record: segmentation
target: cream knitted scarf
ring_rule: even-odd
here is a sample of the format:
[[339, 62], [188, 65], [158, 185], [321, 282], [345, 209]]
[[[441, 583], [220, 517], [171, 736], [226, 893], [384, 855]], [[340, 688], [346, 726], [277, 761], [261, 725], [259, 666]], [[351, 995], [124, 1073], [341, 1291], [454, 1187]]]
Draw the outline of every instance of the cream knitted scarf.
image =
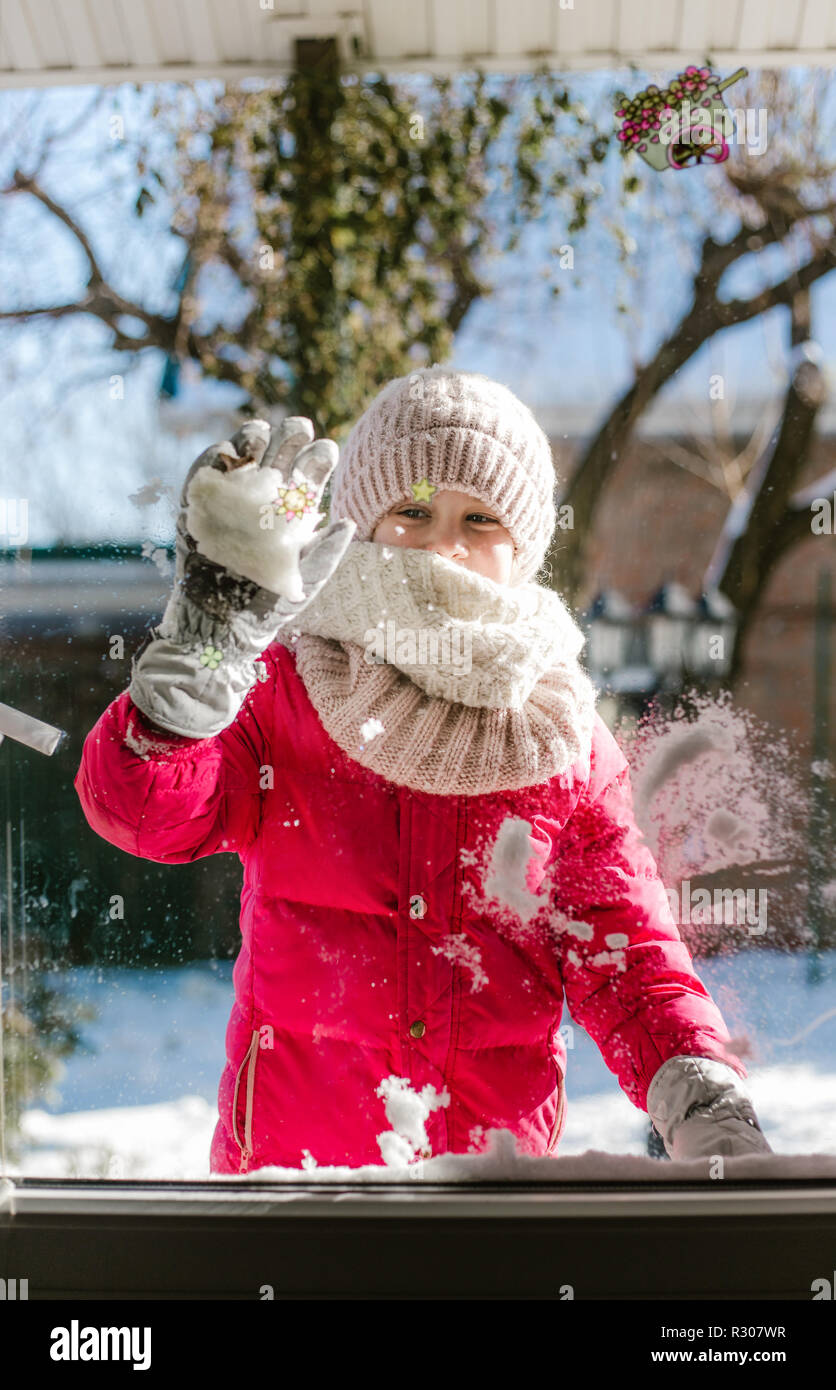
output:
[[392, 782], [430, 793], [474, 795], [539, 784], [568, 770], [590, 748], [595, 710], [595, 689], [577, 659], [585, 638], [557, 593], [532, 583], [504, 587], [429, 551], [352, 540], [334, 575], [277, 638], [296, 653], [296, 667], [323, 725], [335, 742], [351, 757]]

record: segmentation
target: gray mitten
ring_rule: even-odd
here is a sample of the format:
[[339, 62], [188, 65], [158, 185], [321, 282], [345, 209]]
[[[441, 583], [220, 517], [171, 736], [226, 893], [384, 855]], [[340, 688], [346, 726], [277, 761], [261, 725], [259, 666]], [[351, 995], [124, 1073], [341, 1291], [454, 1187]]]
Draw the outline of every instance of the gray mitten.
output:
[[323, 516], [318, 509], [324, 488], [338, 461], [338, 446], [330, 439], [314, 440], [314, 425], [305, 417], [288, 417], [273, 433], [265, 420], [249, 420], [230, 440], [210, 447], [192, 464], [183, 486], [176, 530], [176, 563], [173, 589], [159, 627], [152, 628], [133, 660], [129, 693], [134, 703], [157, 727], [195, 739], [214, 736], [232, 723], [259, 673], [254, 663], [278, 634], [314, 598], [336, 569], [357, 527], [347, 519], [315, 531]]
[[715, 1059], [683, 1055], [669, 1058], [657, 1071], [648, 1090], [647, 1105], [648, 1114], [662, 1137], [669, 1157], [675, 1161], [717, 1156], [734, 1157], [773, 1152], [761, 1130], [745, 1084], [734, 1069]]

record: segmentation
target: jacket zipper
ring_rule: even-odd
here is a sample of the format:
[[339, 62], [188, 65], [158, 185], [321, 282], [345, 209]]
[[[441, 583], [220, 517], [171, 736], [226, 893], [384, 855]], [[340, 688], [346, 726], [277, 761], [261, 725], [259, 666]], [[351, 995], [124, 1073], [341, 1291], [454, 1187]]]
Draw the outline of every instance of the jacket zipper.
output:
[[[249, 1047], [242, 1061], [237, 1073], [233, 1098], [232, 1113], [233, 1136], [241, 1152], [241, 1161], [238, 1173], [247, 1173], [249, 1161], [252, 1156], [252, 1117], [255, 1069], [255, 1061], [259, 1040], [259, 1030], [254, 1028]], [[238, 1132], [237, 1123], [237, 1102], [242, 1073], [248, 1062], [244, 1132], [244, 1141], [242, 1145]]]
[[[452, 985], [450, 1001], [450, 1039], [443, 1072], [443, 1087], [454, 1094], [452, 1082], [456, 1063], [456, 1046], [460, 1025], [462, 987], [462, 970], [454, 965], [452, 973]], [[460, 849], [467, 843], [468, 823], [468, 797], [456, 796], [455, 865], [460, 866]], [[450, 935], [455, 936], [464, 932], [461, 920], [463, 913], [462, 871], [459, 866], [454, 874], [454, 889], [450, 915]], [[454, 1143], [455, 1119], [450, 1116], [451, 1106], [442, 1110], [445, 1127], [445, 1142], [448, 1152]]]
[[558, 1101], [556, 1113], [546, 1153], [547, 1156], [551, 1154], [556, 1143], [565, 1110], [565, 1094], [563, 1074], [555, 1059], [552, 1058], [557, 1075], [558, 1091]]

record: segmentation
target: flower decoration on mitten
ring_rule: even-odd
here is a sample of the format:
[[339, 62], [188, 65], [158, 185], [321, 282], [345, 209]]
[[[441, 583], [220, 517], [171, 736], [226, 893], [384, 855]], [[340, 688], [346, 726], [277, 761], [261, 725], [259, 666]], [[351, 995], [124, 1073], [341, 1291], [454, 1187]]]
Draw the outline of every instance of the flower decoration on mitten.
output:
[[223, 657], [223, 652], [211, 644], [206, 644], [200, 657], [200, 664], [206, 666], [210, 669], [217, 669]]
[[318, 504], [318, 495], [308, 482], [303, 481], [298, 483], [292, 482], [290, 486], [279, 486], [273, 506], [277, 515], [282, 516], [288, 521], [301, 519], [306, 513], [315, 512]]

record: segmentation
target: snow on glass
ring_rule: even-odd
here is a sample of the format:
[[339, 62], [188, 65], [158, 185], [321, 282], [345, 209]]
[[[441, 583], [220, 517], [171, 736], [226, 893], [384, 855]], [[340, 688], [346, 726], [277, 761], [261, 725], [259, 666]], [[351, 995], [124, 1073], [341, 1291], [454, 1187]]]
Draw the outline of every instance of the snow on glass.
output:
[[728, 691], [714, 697], [706, 695], [693, 698], [694, 717], [687, 719], [681, 707], [665, 718], [653, 714], [639, 723], [633, 735], [620, 741], [631, 768], [636, 820], [655, 859], [679, 930], [691, 950], [733, 951], [766, 935], [771, 904], [775, 912], [769, 939], [782, 944], [803, 945], [808, 934], [805, 922], [808, 887], [808, 833], [810, 806], [810, 772], [784, 734], [734, 703]]
[[[780, 902], [781, 921], [794, 945], [803, 944], [807, 883], [806, 873], [810, 773], [783, 735], [761, 722], [750, 711], [733, 705], [729, 691], [716, 696], [693, 696], [690, 718], [681, 706], [668, 715], [654, 709], [631, 731], [618, 737], [628, 762], [636, 824], [655, 862], [667, 894], [673, 919], [690, 950], [733, 951], [767, 933], [768, 899], [785, 889]], [[535, 873], [543, 848], [526, 819], [509, 815], [502, 824], [481, 877], [485, 901], [505, 910], [519, 925], [528, 926], [548, 903], [551, 873]], [[555, 919], [552, 926], [591, 942], [594, 932], [587, 922]], [[621, 872], [602, 850], [595, 868], [614, 883]], [[614, 934], [604, 938], [609, 951], [616, 952], [630, 945], [625, 937]], [[826, 903], [836, 894], [833, 883], [822, 887]], [[462, 862], [477, 863], [476, 855], [466, 851]], [[793, 892], [785, 893], [791, 875]]]
[[[734, 704], [726, 691], [718, 697], [693, 697], [690, 714], [652, 712], [619, 739], [629, 764], [636, 821], [659, 869], [679, 931], [692, 953], [737, 957], [734, 981], [714, 993], [724, 1014], [743, 1014], [762, 993], [756, 960], [769, 954], [740, 947], [783, 944], [775, 932], [784, 928], [797, 946], [805, 943], [810, 775], [830, 776], [832, 768], [805, 766], [783, 735]], [[450, 1104], [450, 1094], [428, 1085], [416, 1093], [407, 1079], [389, 1074], [377, 1086], [390, 1128], [377, 1136], [383, 1164], [352, 1168], [319, 1166], [315, 1155], [303, 1148], [298, 1168], [263, 1168], [239, 1181], [399, 1181], [406, 1175], [441, 1181], [546, 1178], [571, 1181], [610, 1177], [662, 1181], [676, 1178], [678, 1168], [636, 1154], [610, 1154], [592, 1146], [582, 1153], [538, 1158], [518, 1152], [513, 1134], [503, 1129], [472, 1136], [475, 1153], [428, 1156], [426, 1124], [432, 1111]], [[463, 891], [479, 896], [498, 929], [526, 933], [549, 902], [552, 879], [542, 872], [542, 848], [526, 818], [507, 816], [491, 844], [462, 852], [461, 863], [476, 870]], [[120, 1128], [119, 1117], [137, 1116], [137, 1153], [151, 1107], [156, 1113], [154, 1131], [182, 1121], [186, 1159], [183, 1175], [203, 1176], [203, 1133], [214, 1121], [213, 1108], [197, 1096], [154, 1107], [139, 1106], [54, 1116], [32, 1109], [25, 1120], [30, 1140], [82, 1148], [98, 1142], [95, 1120], [105, 1120], [109, 1136]], [[696, 902], [696, 882], [719, 877], [731, 885], [756, 877], [769, 885], [770, 932], [766, 942], [758, 940], [759, 913], [731, 919]], [[737, 1177], [836, 1175], [836, 1154], [794, 1152], [727, 1160]], [[800, 1087], [791, 1065], [773, 1067], [784, 1117], [791, 1091], [798, 1101], [784, 1143], [793, 1143], [792, 1124], [802, 1145], [811, 1148], [810, 1117], [799, 1109], [803, 1098], [808, 1110], [834, 1105], [813, 1084], [833, 1081], [830, 1075], [811, 1076]], [[477, 945], [460, 933], [431, 948], [467, 975], [473, 993], [488, 983]], [[574, 938], [566, 960], [577, 965], [596, 935], [591, 924], [544, 913], [550, 929]], [[624, 932], [604, 935], [605, 950], [587, 958], [589, 963], [622, 969], [629, 942]], [[781, 1038], [771, 1029], [768, 1046], [798, 1045], [836, 1013], [831, 1007]], [[738, 1056], [757, 1056], [757, 1045], [746, 1035], [731, 1039]], [[360, 730], [365, 742], [383, 732], [378, 720], [368, 719]], [[790, 885], [773, 920], [772, 883], [778, 894], [789, 876]], [[132, 732], [140, 756], [155, 751], [138, 730]], [[118, 1155], [113, 1157], [107, 1176], [123, 1176]], [[836, 880], [823, 885], [825, 902], [836, 896]], [[137, 1158], [136, 1177], [157, 1175]], [[84, 1121], [89, 1129], [77, 1142], [69, 1134]], [[609, 1114], [610, 1099], [600, 1098], [598, 1109]], [[63, 1121], [66, 1139], [55, 1138]], [[821, 1119], [812, 1123], [818, 1137]]]

